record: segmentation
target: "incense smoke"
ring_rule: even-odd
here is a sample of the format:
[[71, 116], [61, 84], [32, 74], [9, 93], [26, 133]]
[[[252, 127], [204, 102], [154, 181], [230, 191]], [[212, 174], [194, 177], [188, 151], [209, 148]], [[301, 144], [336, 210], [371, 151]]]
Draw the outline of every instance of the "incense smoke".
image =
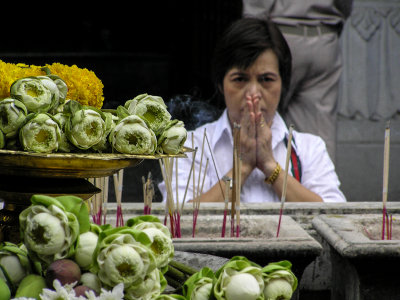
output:
[[181, 120], [185, 123], [185, 128], [188, 130], [193, 130], [203, 124], [216, 120], [219, 116], [221, 112], [218, 108], [214, 106], [207, 102], [198, 100], [190, 95], [176, 95], [167, 102], [168, 110], [173, 118]]

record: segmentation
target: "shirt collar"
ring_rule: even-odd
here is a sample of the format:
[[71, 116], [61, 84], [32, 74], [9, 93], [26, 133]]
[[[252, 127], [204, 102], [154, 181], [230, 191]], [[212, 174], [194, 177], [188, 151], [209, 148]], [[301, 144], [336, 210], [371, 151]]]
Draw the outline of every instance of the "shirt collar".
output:
[[217, 141], [219, 141], [224, 134], [228, 136], [230, 143], [231, 141], [231, 145], [233, 145], [233, 142], [232, 133], [228, 116], [227, 109], [225, 109], [220, 117], [216, 122], [215, 133], [213, 136], [212, 145], [216, 145]]
[[288, 129], [284, 121], [280, 115], [278, 114], [280, 113], [275, 113], [273, 121], [271, 128], [272, 134], [272, 149], [274, 149], [279, 143], [283, 141], [285, 136], [288, 136]]

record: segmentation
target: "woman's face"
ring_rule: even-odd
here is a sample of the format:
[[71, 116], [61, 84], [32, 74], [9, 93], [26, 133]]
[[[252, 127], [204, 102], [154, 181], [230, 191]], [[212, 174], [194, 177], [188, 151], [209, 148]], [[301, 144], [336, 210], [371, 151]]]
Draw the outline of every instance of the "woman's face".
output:
[[223, 80], [223, 92], [231, 126], [235, 122], [239, 124], [241, 119], [241, 115], [246, 108], [246, 96], [258, 97], [260, 101], [260, 109], [266, 123], [271, 126], [273, 118], [280, 100], [282, 83], [279, 71], [279, 65], [277, 57], [270, 48], [260, 55], [250, 67], [244, 70], [234, 67], [227, 72]]

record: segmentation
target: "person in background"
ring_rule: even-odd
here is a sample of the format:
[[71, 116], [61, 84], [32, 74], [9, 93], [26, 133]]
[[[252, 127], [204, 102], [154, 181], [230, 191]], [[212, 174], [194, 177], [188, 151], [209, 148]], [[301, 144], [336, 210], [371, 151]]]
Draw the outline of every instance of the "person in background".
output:
[[[287, 153], [286, 143], [289, 131], [277, 109], [290, 86], [291, 62], [291, 51], [280, 31], [272, 22], [255, 18], [243, 18], [236, 21], [228, 28], [216, 48], [213, 64], [214, 82], [221, 99], [225, 101], [226, 108], [217, 120], [203, 125], [188, 133], [188, 137], [185, 146], [197, 149], [194, 166], [195, 181], [204, 182], [202, 195], [194, 193], [193, 186], [188, 179], [192, 164], [192, 153], [187, 153], [187, 158], [178, 159], [178, 183], [175, 182], [176, 175], [172, 176], [172, 188], [175, 192], [177, 183], [180, 204], [186, 194], [185, 202], [200, 196], [200, 202], [224, 202], [224, 197], [221, 189], [224, 185], [223, 176], [233, 178], [233, 130], [235, 123], [240, 125], [241, 173], [241, 202], [280, 202], [284, 178], [284, 169]], [[333, 164], [326, 149], [326, 145], [320, 137], [294, 130], [292, 144], [293, 151], [288, 173], [286, 201], [301, 202], [345, 202], [346, 200], [339, 188], [340, 184]], [[159, 188], [165, 202], [167, 196], [165, 183], [161, 182]], [[210, 161], [204, 176], [206, 160]]]
[[309, 0], [295, 1], [273, 0], [242, 0], [243, 17], [248, 16], [271, 20], [278, 25], [290, 47], [292, 55], [292, 74], [290, 88], [282, 104], [281, 114], [287, 124], [294, 124], [298, 131], [312, 133], [322, 137], [327, 145], [328, 152], [335, 163], [336, 156], [336, 135], [337, 107], [339, 91], [339, 82], [342, 69], [342, 61], [339, 37], [346, 20], [351, 14], [353, 0]]

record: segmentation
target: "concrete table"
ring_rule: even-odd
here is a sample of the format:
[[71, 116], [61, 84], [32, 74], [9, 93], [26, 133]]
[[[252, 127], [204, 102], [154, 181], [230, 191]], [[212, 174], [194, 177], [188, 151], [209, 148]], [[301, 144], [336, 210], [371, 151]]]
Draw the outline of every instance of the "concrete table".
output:
[[[228, 220], [225, 237], [221, 237], [222, 227], [222, 220], [221, 216], [211, 215], [198, 216], [196, 227], [195, 236], [192, 236], [193, 231], [191, 226], [181, 226], [182, 238], [174, 238], [174, 246], [177, 251], [181, 251], [214, 255], [220, 257], [230, 258], [234, 256], [245, 256], [250, 260], [264, 266], [271, 262], [283, 260], [289, 260], [292, 264], [292, 269], [300, 281], [304, 268], [311, 263], [322, 251], [322, 246], [313, 238], [295, 221], [291, 217], [287, 216], [282, 217], [281, 227], [279, 237], [276, 236], [279, 215], [241, 215], [240, 224], [241, 229], [239, 237], [231, 237], [230, 232], [230, 224]], [[191, 223], [184, 219], [189, 217], [185, 215], [181, 223], [191, 225]]]
[[[321, 215], [313, 219], [313, 225], [316, 230], [330, 246], [331, 252], [332, 278], [332, 289], [331, 300], [346, 300], [399, 299], [400, 291], [400, 287], [398, 280], [397, 272], [400, 266], [400, 252], [399, 227], [397, 223], [392, 226], [392, 240], [382, 240], [382, 215], [377, 214], [373, 215], [353, 214], [355, 215]], [[399, 216], [397, 215], [393, 218], [399, 220]]]

